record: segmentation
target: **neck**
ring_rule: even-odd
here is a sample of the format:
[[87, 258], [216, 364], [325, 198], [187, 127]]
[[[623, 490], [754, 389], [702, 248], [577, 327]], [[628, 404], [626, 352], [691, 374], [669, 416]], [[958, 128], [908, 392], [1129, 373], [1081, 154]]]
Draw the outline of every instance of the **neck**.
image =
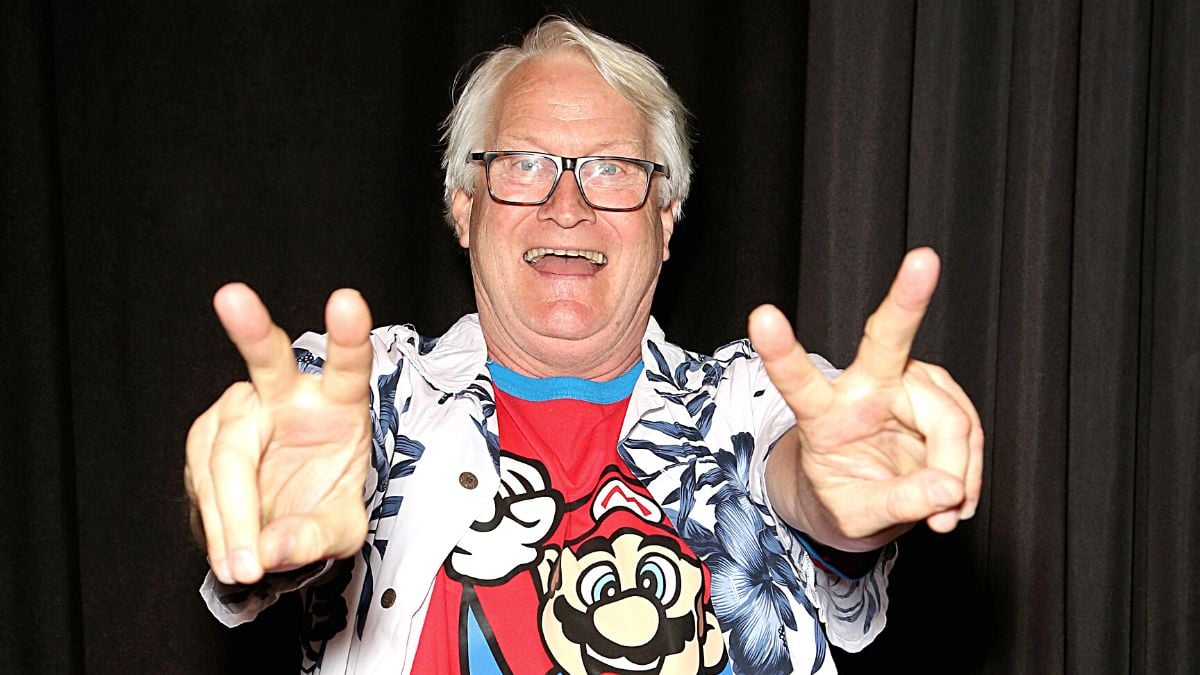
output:
[[641, 360], [641, 346], [649, 316], [631, 322], [617, 339], [609, 341], [608, 348], [597, 348], [594, 340], [573, 340], [541, 336], [536, 340], [518, 339], [481, 312], [480, 321], [490, 360], [520, 374], [537, 378], [560, 377], [574, 377], [596, 381], [609, 381], [621, 376]]

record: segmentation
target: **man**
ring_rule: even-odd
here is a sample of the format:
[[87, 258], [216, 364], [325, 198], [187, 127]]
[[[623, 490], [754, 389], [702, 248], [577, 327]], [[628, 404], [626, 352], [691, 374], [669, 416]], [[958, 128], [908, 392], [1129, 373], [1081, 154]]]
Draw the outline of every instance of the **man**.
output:
[[185, 478], [213, 568], [202, 590], [214, 615], [230, 625], [251, 619], [281, 593], [300, 588], [309, 616], [303, 640], [305, 669], [335, 672], [833, 672], [820, 623], [836, 645], [860, 649], [882, 629], [893, 539], [919, 520], [944, 533], [974, 512], [980, 491], [983, 437], [976, 412], [959, 386], [942, 369], [908, 359], [909, 348], [937, 281], [938, 259], [927, 249], [909, 253], [881, 307], [869, 319], [856, 360], [841, 374], [804, 352], [780, 311], [764, 305], [749, 316], [750, 338], [703, 358], [668, 343], [649, 315], [653, 291], [689, 186], [690, 166], [682, 105], [651, 60], [631, 49], [563, 19], [549, 19], [530, 32], [521, 47], [495, 51], [473, 74], [449, 118], [445, 163], [448, 216], [470, 256], [478, 309], [434, 341], [397, 326], [374, 330], [363, 298], [351, 290], [335, 291], [326, 306], [327, 337], [305, 335], [293, 347], [250, 289], [234, 283], [216, 293], [215, 310], [247, 364], [251, 382], [235, 384], [192, 425]]

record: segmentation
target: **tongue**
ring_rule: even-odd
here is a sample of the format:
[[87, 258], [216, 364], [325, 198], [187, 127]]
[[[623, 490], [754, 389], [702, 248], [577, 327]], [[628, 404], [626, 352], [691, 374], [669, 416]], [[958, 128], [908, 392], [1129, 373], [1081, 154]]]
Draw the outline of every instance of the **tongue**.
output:
[[560, 275], [594, 275], [599, 268], [584, 257], [571, 257], [552, 255], [546, 255], [534, 266], [539, 272]]

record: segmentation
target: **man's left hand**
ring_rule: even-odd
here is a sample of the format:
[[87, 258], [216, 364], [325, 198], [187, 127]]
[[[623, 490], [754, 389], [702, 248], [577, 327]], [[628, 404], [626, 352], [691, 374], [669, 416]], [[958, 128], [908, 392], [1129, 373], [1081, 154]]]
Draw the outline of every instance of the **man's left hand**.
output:
[[911, 359], [908, 353], [937, 283], [940, 262], [931, 248], [909, 251], [884, 301], [868, 320], [855, 360], [840, 376], [830, 381], [812, 363], [780, 310], [770, 306], [758, 307], [749, 318], [749, 333], [770, 378], [796, 416], [796, 429], [775, 446], [768, 465], [767, 484], [771, 502], [786, 522], [826, 545], [846, 551], [866, 551], [884, 545], [923, 519], [933, 531], [948, 532], [975, 512], [981, 492], [984, 436], [976, 409], [959, 385], [940, 367]]

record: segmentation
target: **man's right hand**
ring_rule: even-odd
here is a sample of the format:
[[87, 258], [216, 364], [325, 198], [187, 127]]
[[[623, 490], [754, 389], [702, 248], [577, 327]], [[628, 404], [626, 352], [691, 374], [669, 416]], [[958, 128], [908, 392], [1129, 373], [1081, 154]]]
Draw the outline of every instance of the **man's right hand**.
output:
[[233, 283], [223, 287], [214, 295], [215, 312], [246, 363], [251, 381], [234, 384], [194, 422], [188, 435], [185, 483], [193, 511], [198, 512], [212, 570], [223, 583], [254, 583], [266, 572], [293, 569], [319, 560], [348, 557], [359, 551], [366, 534], [366, 514], [362, 500], [370, 453], [369, 381], [372, 361], [370, 309], [356, 291], [345, 289], [332, 293], [325, 308], [329, 347], [321, 377], [302, 373], [297, 370], [290, 339], [271, 319], [259, 297], [245, 284]]

